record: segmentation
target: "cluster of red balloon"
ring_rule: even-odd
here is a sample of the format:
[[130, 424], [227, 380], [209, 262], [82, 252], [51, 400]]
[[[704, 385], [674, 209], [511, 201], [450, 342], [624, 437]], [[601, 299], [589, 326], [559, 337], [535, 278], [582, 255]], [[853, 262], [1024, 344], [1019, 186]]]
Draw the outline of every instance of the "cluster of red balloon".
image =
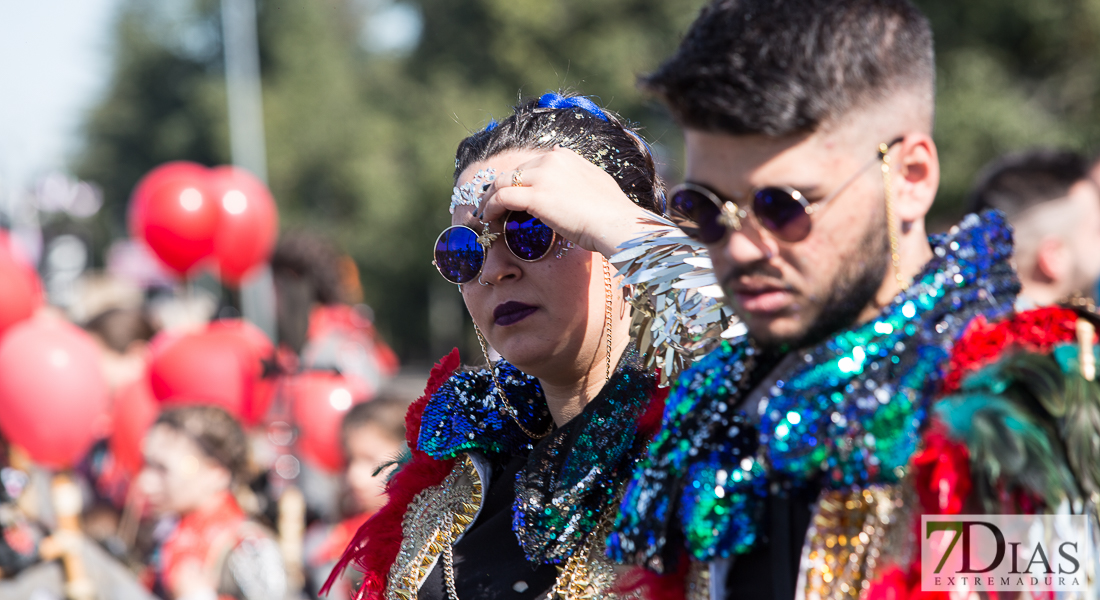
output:
[[62, 468], [69, 466], [84, 453], [97, 436], [105, 432], [108, 389], [100, 368], [99, 352], [93, 340], [82, 330], [60, 319], [47, 316], [32, 318], [43, 302], [42, 286], [33, 265], [14, 248], [7, 233], [0, 230], [0, 373], [0, 431], [9, 441], [26, 449], [35, 460], [45, 465]]
[[24, 257], [19, 256], [7, 232], [0, 230], [0, 287], [3, 291], [0, 295], [0, 335], [12, 325], [31, 316], [42, 303], [42, 288], [35, 269]]
[[308, 371], [294, 377], [289, 383], [293, 419], [298, 429], [297, 445], [302, 457], [315, 466], [327, 472], [337, 472], [344, 466], [344, 452], [341, 437], [341, 423], [344, 415], [353, 405], [370, 399], [373, 392], [361, 383], [333, 372], [319, 371]]
[[107, 432], [108, 387], [101, 369], [99, 349], [89, 335], [79, 328], [58, 318], [44, 316], [25, 320], [10, 328], [0, 339], [0, 430], [8, 440], [26, 450], [36, 462], [54, 468], [70, 468], [87, 450], [95, 440]]
[[[262, 423], [279, 387], [277, 378], [263, 376], [264, 364], [275, 359], [275, 349], [266, 336], [255, 326], [240, 320], [219, 320], [196, 332], [154, 340], [147, 377], [117, 393], [113, 406], [110, 445], [113, 454], [124, 468], [134, 475], [141, 467], [141, 444], [145, 433], [163, 407], [199, 403], [219, 406], [250, 427]], [[291, 408], [291, 417], [297, 428], [297, 446], [303, 458], [324, 471], [335, 472], [343, 466], [343, 452], [340, 436], [340, 422], [347, 410], [356, 403], [369, 399], [371, 391], [362, 384], [330, 371], [308, 371], [284, 377], [282, 389]]]
[[[37, 463], [60, 469], [72, 467], [98, 438], [110, 432], [109, 446], [122, 467], [133, 475], [141, 469], [143, 437], [163, 406], [200, 402], [220, 406], [249, 426], [260, 424], [276, 394], [276, 379], [264, 376], [265, 361], [275, 360], [275, 348], [261, 330], [241, 320], [219, 320], [189, 334], [163, 334], [152, 342], [146, 377], [116, 392], [113, 404], [102, 372], [98, 347], [86, 332], [56, 317], [30, 318], [42, 303], [42, 286], [32, 265], [12, 254], [7, 236], [0, 230], [0, 406], [0, 431], [12, 442], [24, 448]], [[144, 241], [166, 265], [182, 276], [211, 258], [223, 283], [236, 286], [271, 255], [277, 232], [277, 208], [265, 185], [246, 171], [233, 167], [208, 168], [189, 162], [172, 162], [154, 169], [140, 181], [131, 198], [129, 219], [132, 235]], [[342, 417], [353, 404], [368, 398], [372, 391], [355, 381], [330, 372], [307, 372], [286, 378], [292, 417], [298, 429], [298, 447], [306, 460], [327, 471], [339, 470], [343, 462], [339, 430]]]
[[192, 162], [178, 161], [164, 164], [152, 170], [138, 183], [131, 197], [129, 216], [131, 235], [144, 241], [163, 263], [179, 274], [184, 275], [208, 258], [212, 258], [222, 281], [235, 287], [256, 267], [268, 259], [275, 243], [278, 218], [276, 205], [266, 186], [247, 171], [231, 166], [208, 168]]
[[249, 427], [260, 423], [275, 395], [274, 379], [263, 377], [264, 363], [274, 359], [275, 347], [260, 329], [244, 321], [234, 319], [214, 321], [201, 330], [184, 334], [163, 334], [151, 344], [151, 358], [146, 376], [116, 394], [112, 411], [112, 433], [109, 443], [112, 453], [123, 467], [135, 475], [142, 465], [141, 446], [145, 433], [163, 407], [197, 403], [219, 406]]

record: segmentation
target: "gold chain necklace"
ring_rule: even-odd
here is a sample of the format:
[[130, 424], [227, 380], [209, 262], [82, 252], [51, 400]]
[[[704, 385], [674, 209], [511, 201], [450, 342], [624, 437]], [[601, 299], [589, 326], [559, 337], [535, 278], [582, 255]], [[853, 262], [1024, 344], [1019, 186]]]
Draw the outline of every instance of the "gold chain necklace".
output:
[[508, 401], [500, 381], [497, 375], [495, 367], [489, 356], [487, 343], [482, 333], [475, 323], [474, 328], [480, 345], [487, 362], [497, 395], [501, 401], [505, 410], [512, 418], [517, 425], [525, 434], [534, 439], [542, 439], [549, 435], [555, 428], [555, 424], [552, 420], [548, 429], [539, 435], [526, 428], [520, 420], [518, 412]]

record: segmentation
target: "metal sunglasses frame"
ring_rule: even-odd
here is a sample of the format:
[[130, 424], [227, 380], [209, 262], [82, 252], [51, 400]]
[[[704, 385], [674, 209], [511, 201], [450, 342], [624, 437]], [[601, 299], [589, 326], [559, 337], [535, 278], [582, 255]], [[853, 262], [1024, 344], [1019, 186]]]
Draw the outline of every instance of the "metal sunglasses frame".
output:
[[[701, 194], [721, 209], [717, 220], [726, 230], [721, 239], [723, 239], [729, 234], [729, 230], [738, 231], [742, 229], [742, 221], [749, 218], [753, 219], [758, 227], [767, 231], [778, 239], [789, 242], [796, 242], [801, 240], [787, 240], [778, 235], [777, 231], [764, 226], [759, 217], [753, 212], [751, 200], [745, 208], [730, 200], [725, 199], [711, 189], [696, 183], [685, 182], [674, 187], [668, 195], [670, 203], [680, 190], [690, 190]], [[875, 158], [871, 159], [829, 195], [820, 201], [811, 202], [797, 189], [787, 186], [765, 186], [753, 188], [748, 194], [748, 198], [754, 198], [759, 192], [769, 189], [777, 189], [786, 193], [801, 205], [808, 218], [821, 210], [839, 195], [868, 169], [876, 164], [882, 163], [890, 149], [904, 139], [903, 135], [889, 142], [880, 144]]]
[[[444, 229], [438, 236], [433, 247], [433, 257], [432, 264], [444, 279], [451, 283], [462, 285], [479, 278], [483, 270], [489, 249], [494, 241], [504, 233], [508, 223], [516, 211], [509, 211], [502, 224], [502, 233], [489, 233], [489, 224], [485, 222], [483, 230], [480, 234], [471, 227], [464, 225], [453, 225]], [[454, 229], [466, 229], [473, 233], [482, 249], [483, 257], [481, 265], [475, 275], [469, 280], [461, 283], [453, 281], [444, 274], [434, 257], [435, 250], [443, 236]], [[552, 237], [546, 251], [535, 259], [526, 259], [518, 255], [507, 242], [507, 237], [505, 234], [505, 245], [513, 256], [522, 262], [531, 263], [544, 259], [557, 244], [560, 238], [556, 231], [551, 229]]]

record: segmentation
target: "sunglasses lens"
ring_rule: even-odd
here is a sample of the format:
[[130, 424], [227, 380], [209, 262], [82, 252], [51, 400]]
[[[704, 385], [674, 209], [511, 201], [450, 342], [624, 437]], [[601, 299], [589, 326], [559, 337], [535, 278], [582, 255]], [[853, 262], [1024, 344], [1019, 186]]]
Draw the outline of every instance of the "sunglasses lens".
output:
[[512, 212], [508, 217], [504, 225], [504, 236], [508, 247], [516, 257], [526, 261], [535, 261], [545, 256], [550, 250], [554, 242], [555, 236], [553, 230], [538, 219], [526, 212]]
[[477, 241], [477, 234], [469, 228], [460, 226], [454, 226], [445, 230], [437, 240], [434, 253], [435, 265], [443, 277], [452, 283], [461, 284], [471, 281], [480, 273], [484, 260], [484, 250]]
[[675, 190], [668, 202], [669, 206], [669, 216], [688, 236], [708, 244], [718, 242], [726, 235], [726, 227], [719, 222], [721, 211], [720, 206], [702, 192], [693, 188], [683, 187]]
[[804, 205], [797, 200], [787, 191], [780, 188], [769, 187], [756, 191], [753, 200], [753, 210], [757, 218], [764, 227], [775, 234], [779, 239], [789, 242], [801, 241], [808, 235], [811, 227], [810, 215], [806, 213]]

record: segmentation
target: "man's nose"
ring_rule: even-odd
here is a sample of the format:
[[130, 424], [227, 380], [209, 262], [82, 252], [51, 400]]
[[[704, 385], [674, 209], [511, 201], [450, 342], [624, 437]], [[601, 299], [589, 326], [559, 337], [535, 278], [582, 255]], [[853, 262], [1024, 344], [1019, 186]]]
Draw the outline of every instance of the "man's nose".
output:
[[721, 262], [727, 262], [733, 264], [750, 264], [769, 259], [777, 253], [778, 249], [774, 238], [762, 232], [752, 219], [744, 219], [740, 230], [731, 232], [719, 244], [708, 246], [708, 251], [714, 259], [715, 251], [721, 254]]

